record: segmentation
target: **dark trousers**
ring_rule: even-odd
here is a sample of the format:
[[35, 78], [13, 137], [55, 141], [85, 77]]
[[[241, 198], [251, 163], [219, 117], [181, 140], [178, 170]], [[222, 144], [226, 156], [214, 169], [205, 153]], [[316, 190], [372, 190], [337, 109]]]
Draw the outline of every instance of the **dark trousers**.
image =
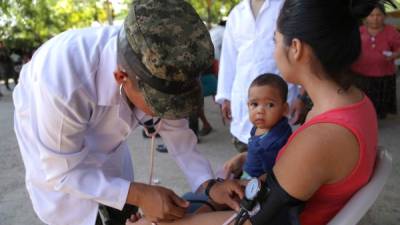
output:
[[127, 219], [131, 217], [131, 215], [137, 212], [138, 208], [135, 206], [126, 204], [122, 210], [122, 211], [107, 206], [101, 205], [99, 207], [99, 212], [96, 220], [96, 224], [94, 225], [125, 225]]
[[199, 128], [198, 114], [196, 113], [191, 113], [189, 116], [188, 121], [189, 119], [189, 127], [196, 135], [197, 136], [198, 136]]

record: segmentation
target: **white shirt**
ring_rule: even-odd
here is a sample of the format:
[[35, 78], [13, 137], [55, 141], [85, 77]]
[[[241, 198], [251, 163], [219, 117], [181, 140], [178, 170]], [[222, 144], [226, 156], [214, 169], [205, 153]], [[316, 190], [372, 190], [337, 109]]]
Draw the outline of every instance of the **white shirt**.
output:
[[222, 42], [224, 34], [225, 27], [221, 25], [218, 25], [209, 30], [210, 34], [211, 40], [213, 44], [214, 48], [214, 58], [219, 60], [220, 58], [221, 50], [222, 46]]
[[[94, 225], [99, 203], [122, 210], [125, 203], [130, 183], [133, 179], [133, 168], [130, 154], [126, 139], [131, 131], [139, 125], [138, 120], [144, 121], [151, 118], [138, 109], [132, 111], [121, 97], [113, 73], [116, 67], [116, 36], [119, 28], [111, 27], [67, 31], [53, 38], [38, 49], [30, 62], [23, 67], [20, 77], [20, 81], [13, 93], [15, 108], [15, 130], [26, 171], [26, 185], [35, 211], [43, 222], [53, 225]], [[197, 189], [205, 181], [213, 177], [212, 171], [208, 161], [198, 153], [196, 145], [197, 139], [193, 132], [189, 129], [187, 120], [161, 120], [160, 133], [171, 155], [185, 174], [193, 190]]]
[[[237, 5], [231, 12], [228, 17], [222, 46], [216, 101], [221, 104], [226, 100], [231, 100], [232, 121], [230, 127], [231, 134], [244, 143], [247, 143], [250, 136], [252, 125], [249, 119], [247, 106], [248, 94], [248, 90], [251, 83], [256, 77], [264, 73], [272, 73], [279, 74], [273, 55], [275, 47], [273, 39], [278, 15], [284, 1], [282, 0], [265, 0], [255, 20], [251, 9], [250, 0], [244, 0]], [[297, 86], [289, 84], [288, 102], [291, 103], [297, 95]]]

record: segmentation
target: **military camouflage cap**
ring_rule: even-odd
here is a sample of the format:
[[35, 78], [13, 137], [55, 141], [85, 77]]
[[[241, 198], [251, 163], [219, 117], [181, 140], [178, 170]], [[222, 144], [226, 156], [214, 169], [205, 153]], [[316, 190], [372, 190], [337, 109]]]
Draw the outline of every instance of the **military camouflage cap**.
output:
[[190, 113], [199, 111], [203, 106], [202, 90], [199, 77], [201, 72], [211, 65], [213, 58], [213, 46], [207, 29], [193, 8], [183, 0], [135, 0], [130, 7], [129, 13], [119, 34], [118, 41], [118, 63], [129, 75], [135, 77], [148, 105], [157, 116], [169, 119], [176, 119], [188, 117]]

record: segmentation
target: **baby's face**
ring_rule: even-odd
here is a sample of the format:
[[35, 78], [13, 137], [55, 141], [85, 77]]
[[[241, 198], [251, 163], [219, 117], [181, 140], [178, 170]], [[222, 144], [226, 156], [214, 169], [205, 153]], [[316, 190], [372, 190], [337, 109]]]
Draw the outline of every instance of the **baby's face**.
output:
[[249, 97], [248, 104], [250, 121], [259, 129], [269, 130], [284, 116], [288, 113], [288, 104], [282, 98], [280, 94], [278, 89], [272, 86], [266, 85], [261, 86], [254, 86], [250, 88], [249, 93]]

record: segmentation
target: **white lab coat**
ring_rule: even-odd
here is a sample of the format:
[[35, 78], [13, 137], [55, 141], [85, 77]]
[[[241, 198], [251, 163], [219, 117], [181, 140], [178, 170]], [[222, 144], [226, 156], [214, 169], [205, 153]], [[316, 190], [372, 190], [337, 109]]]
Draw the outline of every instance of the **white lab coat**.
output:
[[[20, 77], [20, 82], [14, 90], [15, 118], [14, 126], [26, 171], [26, 185], [35, 211], [43, 222], [54, 225], [94, 225], [99, 203], [119, 209], [122, 209], [126, 201], [129, 185], [133, 178], [133, 169], [129, 149], [126, 140], [132, 129], [138, 127], [138, 120], [145, 120], [150, 118], [138, 109], [132, 111], [121, 97], [113, 73], [116, 67], [116, 37], [119, 27], [104, 27], [67, 31], [53, 38], [37, 50], [30, 62], [23, 67]], [[193, 190], [213, 176], [209, 162], [199, 154], [196, 147], [197, 139], [193, 132], [189, 129], [187, 120], [162, 120], [160, 133], [171, 155], [185, 174]]]
[[[225, 100], [230, 100], [233, 119], [230, 126], [231, 134], [244, 143], [248, 142], [252, 125], [249, 119], [247, 105], [248, 93], [248, 89], [252, 81], [259, 75], [266, 73], [272, 73], [279, 74], [273, 55], [275, 47], [273, 39], [278, 15], [284, 1], [282, 0], [265, 0], [255, 20], [254, 18], [249, 0], [243, 0], [233, 9], [229, 15], [223, 39], [217, 90], [216, 101], [221, 104]], [[297, 95], [297, 86], [289, 84], [288, 102], [291, 103]]]
[[209, 31], [210, 35], [214, 48], [214, 58], [218, 60], [220, 59], [221, 50], [225, 27], [221, 25], [218, 25], [214, 27]]

